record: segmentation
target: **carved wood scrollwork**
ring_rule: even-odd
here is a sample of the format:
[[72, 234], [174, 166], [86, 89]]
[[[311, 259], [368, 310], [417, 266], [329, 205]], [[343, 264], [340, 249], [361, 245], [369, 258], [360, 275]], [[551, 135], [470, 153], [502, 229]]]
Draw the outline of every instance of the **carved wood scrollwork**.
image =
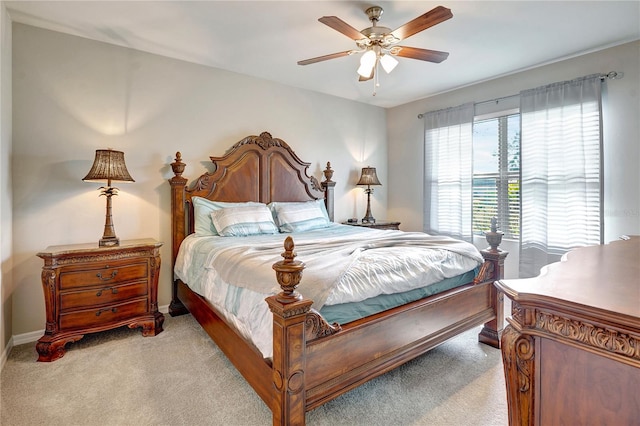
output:
[[494, 263], [490, 261], [485, 261], [481, 266], [479, 271], [477, 275], [473, 281], [474, 284], [478, 284], [492, 279], [494, 275]]
[[259, 146], [263, 149], [267, 149], [271, 147], [281, 147], [285, 148], [290, 149], [286, 142], [281, 139], [277, 138], [273, 138], [269, 132], [263, 132], [258, 136], [252, 135], [245, 138], [233, 145], [230, 151], [240, 146], [248, 144], [254, 144]]
[[534, 344], [532, 336], [528, 335], [522, 335], [515, 341], [515, 351], [518, 375], [519, 391], [523, 393], [527, 393], [531, 391], [531, 386], [533, 375], [533, 368]]
[[521, 305], [514, 301], [512, 301], [512, 307], [511, 311], [513, 320], [519, 323], [520, 324], [524, 324], [524, 311]]
[[211, 188], [211, 174], [209, 173], [205, 173], [197, 179], [193, 185], [193, 186], [190, 191], [194, 192], [195, 191], [200, 191], [207, 190]]
[[53, 270], [49, 270], [43, 269], [41, 273], [42, 282], [45, 283], [52, 295], [55, 288], [55, 282], [56, 272]]
[[309, 341], [322, 337], [334, 334], [341, 331], [341, 326], [337, 323], [329, 324], [320, 313], [313, 309], [311, 309], [307, 314], [305, 320], [305, 332], [306, 340]]
[[47, 316], [46, 321], [45, 329], [47, 333], [54, 333], [58, 331], [57, 323], [55, 318], [54, 311], [55, 301], [56, 271], [48, 269], [43, 269], [41, 273], [41, 279], [43, 286]]
[[73, 264], [82, 264], [90, 262], [98, 262], [128, 259], [143, 256], [148, 256], [151, 252], [148, 250], [139, 250], [135, 251], [125, 251], [100, 254], [93, 254], [69, 257], [63, 257], [56, 260], [56, 265], [61, 266]]
[[322, 191], [324, 190], [321, 184], [318, 180], [318, 179], [313, 176], [311, 176], [310, 179], [312, 188], [317, 191]]
[[533, 424], [534, 371], [535, 367], [534, 360], [534, 338], [526, 334], [522, 334], [509, 325], [505, 329], [502, 337], [503, 359], [507, 389], [507, 396], [509, 408], [509, 425], [528, 425]]
[[627, 334], [621, 333], [615, 330], [603, 328], [587, 323], [566, 318], [543, 312], [538, 312], [536, 318], [536, 327], [549, 333], [559, 335], [577, 342], [583, 343], [593, 347], [601, 349], [607, 352], [613, 352], [620, 355], [640, 361], [640, 340]]

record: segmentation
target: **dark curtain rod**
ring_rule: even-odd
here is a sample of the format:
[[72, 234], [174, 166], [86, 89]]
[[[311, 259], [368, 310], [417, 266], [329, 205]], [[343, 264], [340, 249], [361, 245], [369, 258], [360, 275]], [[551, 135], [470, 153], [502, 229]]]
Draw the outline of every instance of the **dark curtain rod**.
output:
[[[621, 79], [625, 73], [621, 72], [611, 71], [605, 74], [601, 74], [600, 77], [601, 81], [608, 79], [614, 80], [615, 79]], [[493, 102], [497, 103], [502, 100], [514, 97], [520, 94], [512, 94], [514, 95], [505, 96], [489, 100], [477, 102], [474, 104], [476, 105]], [[427, 112], [418, 114], [417, 118], [422, 119]]]

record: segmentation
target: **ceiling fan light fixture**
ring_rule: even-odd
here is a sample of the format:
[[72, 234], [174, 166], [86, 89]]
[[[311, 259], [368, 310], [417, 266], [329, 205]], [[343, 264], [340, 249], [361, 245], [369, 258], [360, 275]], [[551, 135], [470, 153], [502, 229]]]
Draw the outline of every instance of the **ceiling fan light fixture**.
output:
[[389, 54], [383, 54], [380, 58], [380, 62], [385, 72], [389, 74], [398, 64], [398, 62], [394, 57]]
[[360, 62], [360, 66], [357, 71], [359, 75], [366, 78], [370, 76], [376, 63], [377, 58], [376, 53], [372, 50], [367, 50], [361, 58]]
[[371, 76], [373, 70], [373, 66], [368, 66], [360, 65], [360, 66], [357, 71], [358, 74], [364, 78], [367, 78]]

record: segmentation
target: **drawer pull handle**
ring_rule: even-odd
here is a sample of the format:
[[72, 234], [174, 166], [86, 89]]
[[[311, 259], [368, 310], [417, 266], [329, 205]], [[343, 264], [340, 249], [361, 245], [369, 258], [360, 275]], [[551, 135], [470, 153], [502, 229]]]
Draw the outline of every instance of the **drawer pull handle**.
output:
[[101, 272], [98, 272], [96, 275], [99, 279], [103, 281], [107, 281], [113, 279], [114, 279], [117, 274], [118, 270], [115, 270], [111, 272], [111, 276], [107, 277], [103, 277]]
[[111, 311], [112, 313], [116, 313], [118, 309], [115, 307], [108, 309], [101, 309], [96, 312], [96, 316], [100, 316], [102, 313], [103, 312]]
[[111, 290], [111, 294], [116, 294], [118, 293], [118, 289], [114, 287], [107, 287], [103, 289], [100, 289], [96, 294], [97, 297], [99, 297], [102, 295], [103, 291], [107, 290]]

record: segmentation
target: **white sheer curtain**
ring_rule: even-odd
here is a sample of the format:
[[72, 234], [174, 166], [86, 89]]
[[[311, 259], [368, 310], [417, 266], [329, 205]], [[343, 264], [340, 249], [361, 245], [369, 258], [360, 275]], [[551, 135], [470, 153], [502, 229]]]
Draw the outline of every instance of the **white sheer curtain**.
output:
[[474, 103], [470, 103], [455, 107], [423, 114], [425, 130], [425, 165], [424, 188], [424, 232], [431, 234], [441, 234], [472, 241], [472, 126], [474, 115]]
[[559, 260], [562, 255], [571, 248], [602, 243], [602, 166], [601, 79], [599, 75], [592, 75], [579, 79], [558, 83], [521, 92], [521, 223], [520, 278], [537, 276], [542, 266]]

